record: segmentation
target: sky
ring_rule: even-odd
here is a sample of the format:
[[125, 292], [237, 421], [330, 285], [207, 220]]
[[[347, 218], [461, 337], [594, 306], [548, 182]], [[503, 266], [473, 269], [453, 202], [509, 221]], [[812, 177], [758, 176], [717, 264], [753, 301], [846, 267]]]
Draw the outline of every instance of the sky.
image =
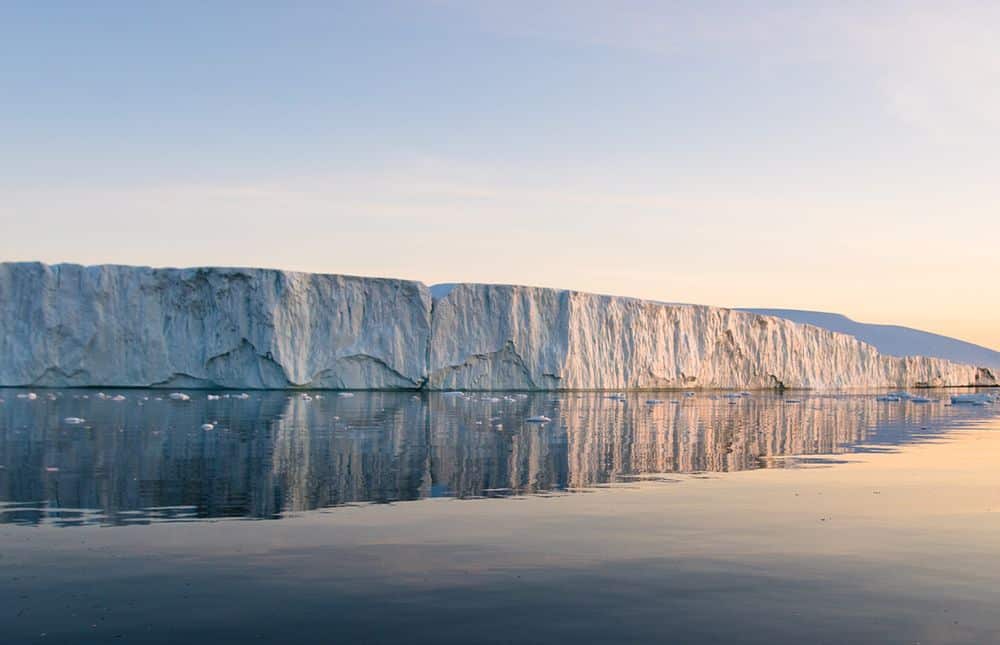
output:
[[702, 304], [830, 310], [864, 321], [908, 325], [1000, 348], [1000, 212], [1000, 4], [989, 2], [662, 2], [562, 0], [430, 0], [343, 2], [39, 2], [14, 0], [0, 3], [0, 259], [169, 266], [232, 265], [409, 278], [429, 283], [463, 281], [529, 284]]

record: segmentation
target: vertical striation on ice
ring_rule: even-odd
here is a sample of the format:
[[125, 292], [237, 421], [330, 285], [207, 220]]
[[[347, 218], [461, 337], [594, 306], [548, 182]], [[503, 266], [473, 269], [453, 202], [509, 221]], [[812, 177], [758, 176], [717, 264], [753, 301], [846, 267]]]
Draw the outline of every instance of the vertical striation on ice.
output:
[[408, 281], [235, 268], [155, 269], [145, 267], [57, 265], [10, 263], [0, 265], [0, 385], [34, 384], [56, 386], [131, 386], [277, 388], [292, 387], [369, 388], [417, 388], [423, 383], [429, 330], [430, 293], [422, 284]]
[[666, 304], [629, 298], [519, 286], [456, 284], [432, 289], [413, 281], [235, 268], [157, 269], [142, 267], [0, 263], [0, 386], [126, 386], [268, 388], [302, 387], [344, 389], [508, 389], [823, 388], [995, 385], [998, 379], [990, 370], [933, 358], [884, 356], [854, 337], [773, 317], [706, 306]]
[[460, 284], [435, 302], [428, 373], [430, 389], [608, 389], [705, 388], [828, 388], [991, 384], [997, 381], [989, 371], [938, 359], [918, 357], [902, 358], [882, 356], [873, 347], [849, 336], [777, 318], [707, 306], [666, 304], [629, 298], [521, 286]]

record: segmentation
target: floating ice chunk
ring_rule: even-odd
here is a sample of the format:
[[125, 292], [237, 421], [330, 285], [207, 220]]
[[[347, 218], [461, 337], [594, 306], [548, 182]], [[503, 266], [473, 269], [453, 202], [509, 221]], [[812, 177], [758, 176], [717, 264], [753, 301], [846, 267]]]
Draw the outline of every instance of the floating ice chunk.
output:
[[190, 401], [190, 396], [186, 394], [182, 393], [174, 392], [169, 395], [169, 399], [176, 401]]
[[201, 430], [205, 431], [209, 431], [214, 430], [215, 426], [214, 424], [210, 423], [206, 423], [201, 425]]
[[525, 420], [528, 423], [534, 423], [541, 424], [551, 422], [551, 420], [549, 417], [542, 415], [537, 415], [529, 417]]
[[985, 406], [994, 401], [989, 395], [983, 394], [966, 394], [964, 395], [956, 395], [951, 397], [951, 403], [954, 405], [960, 404]]
[[339, 394], [338, 392], [338, 397], [343, 398], [349, 398], [354, 397], [354, 393], [350, 392], [340, 392]]
[[218, 395], [209, 394], [206, 398], [210, 401], [220, 400], [220, 396]]
[[59, 472], [60, 469], [57, 467], [45, 467], [45, 471], [48, 472]]
[[63, 422], [69, 425], [79, 425], [85, 423], [85, 419], [78, 417], [66, 417]]
[[232, 397], [241, 400], [247, 400], [250, 398], [249, 394], [245, 393], [241, 393]]
[[307, 402], [312, 401], [312, 397], [307, 393], [303, 393], [300, 395], [300, 399]]
[[444, 392], [442, 396], [451, 397], [459, 397], [463, 396], [463, 392], [459, 391], [451, 391], [447, 392]]
[[901, 397], [894, 395], [881, 395], [876, 397], [876, 400], [882, 402], [897, 402], [901, 401]]
[[111, 400], [117, 402], [125, 401], [126, 397], [122, 395], [117, 395], [111, 398]]
[[20, 393], [15, 396], [20, 399], [33, 400], [37, 400], [37, 394], [33, 393]]
[[909, 400], [913, 403], [931, 403], [933, 400], [929, 398], [921, 396], [914, 396]]
[[659, 405], [663, 403], [664, 403], [664, 401], [657, 399], [648, 399], [650, 400], [646, 400], [646, 404], [651, 406], [655, 405]]

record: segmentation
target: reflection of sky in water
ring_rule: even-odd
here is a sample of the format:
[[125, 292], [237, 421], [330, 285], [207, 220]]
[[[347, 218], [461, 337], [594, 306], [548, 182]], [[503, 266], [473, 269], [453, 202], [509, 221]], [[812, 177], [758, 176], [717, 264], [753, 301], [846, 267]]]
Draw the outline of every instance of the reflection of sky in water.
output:
[[[364, 502], [386, 502], [434, 497], [476, 498], [575, 491], [638, 480], [671, 481], [670, 473], [730, 472], [766, 467], [830, 465], [840, 460], [832, 455], [850, 452], [893, 450], [893, 446], [923, 440], [959, 423], [992, 415], [996, 408], [877, 401], [874, 394], [798, 395], [793, 398], [761, 393], [746, 396], [661, 394], [655, 404], [648, 395], [627, 395], [624, 401], [596, 393], [428, 395], [400, 393], [311, 394], [311, 400], [284, 392], [256, 392], [244, 401], [233, 397], [208, 400], [205, 393], [194, 393], [191, 402], [170, 401], [164, 391], [125, 390], [123, 402], [99, 398], [96, 391], [39, 392], [37, 401], [17, 397], [25, 391], [4, 390], [0, 407], [0, 522], [27, 524], [50, 522], [63, 526], [97, 523], [129, 524], [229, 517], [275, 518], [287, 513]], [[536, 414], [553, 419], [544, 425], [525, 422]], [[72, 416], [86, 420], [77, 426], [65, 421]]]

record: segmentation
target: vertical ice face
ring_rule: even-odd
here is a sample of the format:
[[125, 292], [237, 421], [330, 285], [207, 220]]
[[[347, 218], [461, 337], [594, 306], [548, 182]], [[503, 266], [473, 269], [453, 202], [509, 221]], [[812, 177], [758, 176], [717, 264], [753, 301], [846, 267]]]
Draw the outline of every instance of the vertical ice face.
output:
[[30, 384], [68, 386], [103, 385], [221, 386], [255, 388], [302, 386], [344, 388], [417, 388], [424, 382], [431, 296], [424, 285], [407, 281], [300, 273], [255, 269], [153, 269], [144, 267], [55, 265], [12, 263], [0, 266], [0, 385]]
[[154, 269], [141, 267], [57, 265], [0, 263], [0, 385], [220, 387], [247, 388], [492, 389], [815, 388], [997, 384], [992, 371], [937, 359], [886, 357], [853, 337], [772, 317], [705, 306], [673, 305], [628, 298], [517, 286], [458, 284], [439, 290], [432, 310], [430, 290], [419, 282], [256, 269]]
[[809, 388], [868, 387], [988, 383], [992, 378], [973, 367], [930, 358], [897, 358], [881, 356], [874, 348], [849, 336], [775, 318], [713, 307], [665, 304], [634, 299], [519, 286], [461, 284], [434, 302], [427, 385], [434, 389], [500, 389], [763, 388], [772, 387]]

